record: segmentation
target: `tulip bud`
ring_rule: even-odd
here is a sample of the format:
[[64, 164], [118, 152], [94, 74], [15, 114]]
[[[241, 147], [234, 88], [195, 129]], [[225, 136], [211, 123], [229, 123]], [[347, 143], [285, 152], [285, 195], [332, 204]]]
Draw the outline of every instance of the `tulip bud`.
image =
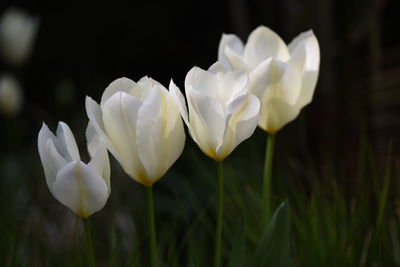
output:
[[3, 14], [0, 20], [0, 49], [2, 57], [8, 64], [17, 66], [25, 62], [31, 52], [38, 27], [39, 21], [37, 17], [30, 16], [22, 10], [14, 8], [8, 8]]
[[221, 161], [231, 153], [237, 145], [252, 135], [257, 125], [260, 104], [257, 98], [247, 92], [247, 86], [248, 78], [246, 72], [242, 71], [229, 71], [221, 64], [217, 62], [207, 71], [201, 69], [197, 67], [193, 67], [186, 76], [185, 83], [185, 90], [189, 112], [187, 111], [184, 97], [177, 86], [171, 82], [170, 89], [173, 94], [176, 103], [193, 139], [205, 154], [217, 161]]
[[21, 108], [22, 102], [22, 93], [21, 88], [19, 83], [13, 75], [9, 74], [5, 74], [0, 77], [0, 110], [5, 114], [11, 116], [17, 114]]
[[265, 26], [260, 26], [250, 34], [245, 46], [238, 37], [232, 34], [224, 34], [221, 39], [219, 46], [218, 58], [225, 67], [232, 69], [240, 69], [248, 71], [249, 75], [249, 90], [258, 97], [261, 103], [259, 126], [266, 131], [270, 133], [275, 133], [288, 123], [296, 118], [303, 107], [311, 102], [319, 73], [320, 53], [318, 42], [314, 34], [311, 30], [301, 34], [297, 37], [287, 46], [278, 35]]
[[[46, 177], [46, 181], [50, 191], [54, 197], [81, 217], [86, 218], [103, 208], [111, 191], [110, 184], [110, 170], [107, 152], [103, 144], [97, 142], [97, 146], [94, 150], [93, 143], [89, 149], [91, 152], [91, 160], [87, 165], [81, 161], [77, 145], [73, 135], [67, 124], [60, 122], [57, 128], [57, 135], [55, 136], [44, 123], [39, 133], [38, 140], [38, 149]], [[93, 140], [93, 136], [89, 137]]]
[[130, 177], [146, 186], [150, 186], [160, 179], [182, 153], [185, 141], [185, 135], [183, 125], [177, 108], [168, 90], [158, 82], [148, 77], [144, 77], [136, 83], [128, 78], [121, 78], [114, 81], [107, 87], [103, 94], [99, 105], [89, 97], [86, 98], [86, 111], [94, 130], [105, 143], [108, 149], [122, 166], [124, 170]]

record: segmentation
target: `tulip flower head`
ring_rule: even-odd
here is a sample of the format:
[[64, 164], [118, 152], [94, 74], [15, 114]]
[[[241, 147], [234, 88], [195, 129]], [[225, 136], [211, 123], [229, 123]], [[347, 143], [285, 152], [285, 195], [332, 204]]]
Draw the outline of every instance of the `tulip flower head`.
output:
[[170, 89], [179, 108], [179, 110], [186, 124], [193, 139], [205, 154], [217, 161], [221, 161], [231, 153], [237, 145], [252, 135], [257, 125], [260, 104], [256, 96], [248, 93], [247, 88], [248, 77], [245, 71], [229, 71], [221, 64], [217, 62], [213, 65], [207, 71], [197, 67], [193, 67], [186, 76], [185, 83], [185, 91], [188, 104], [188, 110], [187, 110], [184, 97], [177, 86], [171, 80]]
[[258, 97], [261, 103], [259, 126], [266, 131], [270, 133], [275, 133], [288, 123], [296, 118], [303, 107], [311, 102], [319, 73], [320, 53], [318, 41], [311, 30], [303, 33], [298, 36], [287, 46], [279, 36], [268, 28], [264, 26], [260, 26], [251, 33], [245, 45], [236, 35], [230, 34], [223, 34], [219, 46], [218, 56], [219, 60], [225, 67], [236, 70], [241, 69], [248, 71], [249, 75], [249, 90]]
[[44, 170], [48, 187], [54, 197], [81, 217], [86, 218], [103, 208], [111, 191], [110, 186], [110, 171], [108, 155], [104, 145], [100, 143], [96, 143], [93, 134], [88, 141], [91, 145], [88, 150], [91, 157], [90, 163], [86, 164], [81, 161], [77, 145], [73, 135], [67, 124], [60, 122], [55, 136], [44, 123], [39, 133], [38, 140], [38, 148], [41, 160]]
[[108, 149], [118, 161], [129, 176], [138, 182], [146, 186], [150, 186], [160, 179], [181, 154], [184, 148], [185, 136], [183, 125], [179, 112], [168, 90], [158, 82], [148, 77], [144, 77], [136, 83], [128, 78], [121, 78], [114, 81], [107, 87], [103, 94], [99, 105], [89, 97], [86, 98], [86, 108], [87, 114], [96, 132], [105, 143]]
[[0, 21], [0, 49], [3, 59], [8, 63], [15, 66], [20, 65], [26, 61], [31, 52], [38, 27], [39, 21], [37, 17], [31, 16], [22, 10], [15, 8], [8, 8], [2, 15]]

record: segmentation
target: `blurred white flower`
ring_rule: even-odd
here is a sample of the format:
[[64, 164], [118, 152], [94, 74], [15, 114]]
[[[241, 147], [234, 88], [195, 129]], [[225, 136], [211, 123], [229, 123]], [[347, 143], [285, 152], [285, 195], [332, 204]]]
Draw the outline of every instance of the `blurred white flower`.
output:
[[311, 30], [303, 33], [298, 36], [287, 46], [278, 35], [265, 26], [260, 26], [253, 31], [249, 36], [246, 45], [235, 35], [231, 34], [223, 34], [219, 46], [218, 57], [220, 62], [225, 66], [234, 70], [241, 69], [248, 71], [249, 75], [249, 90], [258, 97], [261, 103], [261, 108], [259, 126], [266, 131], [273, 134], [289, 122], [296, 118], [303, 107], [311, 102], [318, 77], [320, 58], [320, 53], [318, 41]]
[[91, 131], [96, 132], [106, 144], [108, 149], [118, 161], [129, 176], [138, 182], [146, 186], [150, 186], [160, 179], [182, 153], [185, 141], [185, 135], [183, 125], [178, 109], [173, 100], [170, 92], [162, 85], [149, 77], [144, 77], [136, 83], [128, 78], [121, 78], [114, 81], [105, 89], [99, 106], [91, 97], [86, 97], [86, 112], [93, 127]]
[[217, 161], [221, 161], [231, 153], [237, 145], [252, 135], [257, 125], [258, 120], [260, 103], [256, 96], [248, 93], [247, 88], [248, 77], [245, 71], [227, 71], [224, 66], [217, 62], [206, 71], [194, 66], [186, 75], [185, 84], [185, 90], [189, 112], [187, 110], [184, 97], [177, 86], [171, 81], [170, 88], [176, 103], [193, 139], [205, 154]]
[[[111, 191], [110, 184], [110, 172], [109, 161], [107, 151], [102, 143], [92, 141], [96, 140], [92, 135], [88, 141], [89, 146], [88, 148], [91, 159], [87, 165], [81, 161], [77, 145], [74, 137], [70, 129], [67, 124], [60, 122], [57, 128], [57, 135], [55, 136], [44, 123], [39, 133], [38, 140], [38, 148], [41, 160], [44, 170], [48, 187], [54, 197], [81, 217], [86, 218], [103, 208]], [[92, 127], [89, 124], [88, 128]]]
[[0, 111], [5, 114], [10, 116], [15, 115], [20, 111], [22, 104], [22, 92], [20, 84], [14, 76], [8, 73], [1, 75], [0, 80]]
[[3, 13], [0, 19], [0, 49], [2, 58], [9, 64], [15, 66], [23, 64], [29, 56], [32, 49], [39, 24], [39, 20], [36, 16], [31, 16], [24, 11], [16, 8], [11, 7]]

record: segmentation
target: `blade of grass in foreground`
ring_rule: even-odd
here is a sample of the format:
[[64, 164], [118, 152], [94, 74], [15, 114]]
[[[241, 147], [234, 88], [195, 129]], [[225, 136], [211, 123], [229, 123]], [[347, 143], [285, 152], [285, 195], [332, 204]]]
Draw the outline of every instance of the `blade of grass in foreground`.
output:
[[391, 161], [392, 145], [390, 142], [388, 146], [387, 159], [385, 170], [384, 179], [382, 191], [379, 200], [379, 206], [376, 227], [377, 232], [379, 233], [381, 226], [384, 214], [389, 188], [390, 183], [391, 165]]
[[289, 209], [287, 203], [283, 202], [277, 209], [272, 217], [270, 222], [265, 229], [260, 242], [254, 256], [253, 261], [251, 266], [255, 267], [268, 266], [281, 267], [292, 266], [292, 261], [290, 257], [290, 245], [289, 230], [290, 226], [289, 217]]

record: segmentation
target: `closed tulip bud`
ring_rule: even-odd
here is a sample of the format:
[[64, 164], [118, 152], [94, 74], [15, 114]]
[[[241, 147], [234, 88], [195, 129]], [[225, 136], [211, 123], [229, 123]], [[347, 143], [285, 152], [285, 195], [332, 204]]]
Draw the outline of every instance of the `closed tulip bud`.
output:
[[38, 27], [39, 21], [37, 17], [31, 16], [19, 9], [14, 8], [10, 8], [2, 14], [0, 21], [0, 49], [2, 57], [8, 64], [16, 66], [20, 65], [26, 61], [31, 52]]
[[303, 107], [311, 102], [317, 81], [319, 71], [320, 55], [319, 44], [314, 34], [311, 30], [303, 33], [298, 36], [287, 46], [278, 35], [265, 26], [260, 26], [249, 35], [246, 45], [236, 36], [232, 34], [223, 35], [220, 42], [218, 56], [220, 60], [227, 68], [248, 70], [249, 76], [249, 90], [258, 97], [261, 103], [259, 126], [266, 131], [270, 133], [275, 133], [288, 123], [296, 118]]
[[[86, 218], [103, 208], [111, 191], [110, 186], [110, 171], [108, 155], [104, 145], [96, 141], [93, 131], [87, 131], [92, 134], [88, 134], [89, 150], [91, 157], [90, 163], [86, 164], [81, 161], [77, 145], [73, 135], [67, 124], [60, 122], [57, 128], [56, 136], [52, 133], [44, 123], [39, 133], [38, 140], [38, 148], [41, 160], [44, 170], [48, 187], [54, 197], [81, 217]], [[90, 123], [88, 128], [91, 128]]]
[[13, 75], [9, 74], [5, 74], [0, 77], [0, 111], [5, 114], [9, 116], [15, 115], [20, 111], [22, 103], [22, 91], [19, 83]]
[[197, 67], [193, 67], [186, 76], [185, 83], [185, 91], [188, 104], [188, 110], [187, 110], [184, 97], [177, 86], [171, 82], [170, 89], [193, 139], [205, 154], [217, 161], [221, 161], [231, 153], [237, 145], [252, 135], [257, 125], [260, 104], [257, 98], [253, 95], [248, 93], [247, 88], [248, 77], [245, 71], [227, 71], [224, 66], [217, 62], [207, 71], [201, 69]]
[[144, 77], [137, 83], [127, 78], [120, 78], [111, 83], [104, 92], [99, 105], [89, 97], [86, 98], [86, 111], [95, 131], [106, 144], [108, 149], [121, 165], [127, 174], [139, 183], [150, 186], [160, 179], [182, 153], [185, 141], [185, 135], [182, 121], [177, 108], [168, 90], [158, 82], [148, 77]]

